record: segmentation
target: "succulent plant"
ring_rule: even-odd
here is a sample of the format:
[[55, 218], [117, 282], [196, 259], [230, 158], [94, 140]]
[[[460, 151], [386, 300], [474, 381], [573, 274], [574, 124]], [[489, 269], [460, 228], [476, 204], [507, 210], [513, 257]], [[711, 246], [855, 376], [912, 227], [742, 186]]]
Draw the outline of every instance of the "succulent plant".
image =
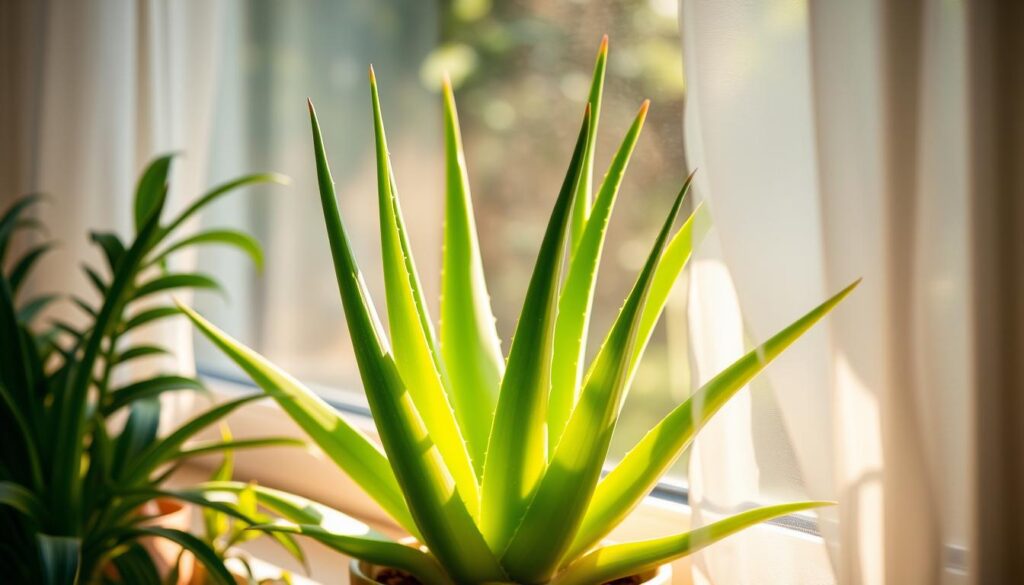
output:
[[429, 314], [400, 207], [372, 67], [370, 81], [375, 133], [381, 240], [390, 342], [366, 290], [343, 223], [315, 110], [309, 105], [322, 206], [348, 329], [383, 451], [308, 388], [192, 311], [184, 309], [201, 331], [230, 357], [306, 431], [313, 441], [423, 547], [414, 547], [375, 536], [338, 532], [311, 515], [298, 498], [257, 489], [265, 504], [293, 522], [262, 526], [264, 530], [305, 534], [351, 556], [411, 573], [423, 583], [597, 584], [645, 572], [756, 523], [829, 503], [803, 502], [761, 507], [673, 536], [620, 544], [602, 544], [607, 535], [640, 503], [692, 441], [698, 430], [742, 387], [853, 290], [855, 282], [732, 364], [671, 411], [607, 474], [603, 474], [609, 443], [638, 363], [672, 287], [709, 223], [701, 206], [674, 231], [692, 177], [687, 179], [674, 199], [637, 280], [591, 363], [585, 364], [586, 342], [598, 267], [611, 211], [648, 108], [643, 103], [594, 196], [591, 192], [591, 173], [607, 52], [606, 41], [599, 52], [590, 95], [565, 178], [554, 205], [507, 357], [502, 356], [486, 289], [452, 87], [444, 84], [446, 191], [440, 333]]

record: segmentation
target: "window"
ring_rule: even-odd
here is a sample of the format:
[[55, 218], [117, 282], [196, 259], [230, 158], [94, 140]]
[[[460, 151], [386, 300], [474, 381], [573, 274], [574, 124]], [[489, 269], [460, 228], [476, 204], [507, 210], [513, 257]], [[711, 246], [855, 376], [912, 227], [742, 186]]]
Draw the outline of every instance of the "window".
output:
[[[596, 182], [645, 97], [653, 104], [619, 197], [603, 256], [589, 350], [595, 352], [635, 278], [664, 215], [649, 210], [666, 208], [687, 172], [682, 145], [683, 75], [675, 0], [625, 0], [603, 3], [489, 2], [485, 0], [288, 4], [256, 0], [242, 3], [239, 18], [228, 19], [213, 141], [210, 180], [225, 179], [242, 172], [269, 169], [290, 175], [292, 185], [227, 202], [206, 217], [212, 223], [234, 222], [255, 232], [266, 246], [266, 271], [259, 275], [230, 251], [204, 250], [199, 268], [222, 276], [232, 301], [201, 295], [196, 304], [215, 322], [299, 378], [339, 401], [360, 400], [359, 379], [342, 314], [317, 197], [308, 118], [303, 101], [310, 95], [317, 107], [345, 219], [369, 286], [384, 319], [373, 146], [366, 66], [373, 62], [381, 85], [384, 114], [399, 190], [425, 292], [436, 319], [444, 187], [439, 80], [446, 69], [456, 85], [484, 264], [500, 333], [506, 352], [551, 206], [565, 172], [600, 37], [608, 32], [611, 44], [595, 171]], [[684, 303], [681, 294], [668, 307], [635, 381], [611, 452], [619, 457], [689, 391]], [[208, 374], [237, 376], [231, 364], [203, 340], [197, 340], [198, 367]], [[682, 479], [686, 462], [676, 465], [675, 479]]]

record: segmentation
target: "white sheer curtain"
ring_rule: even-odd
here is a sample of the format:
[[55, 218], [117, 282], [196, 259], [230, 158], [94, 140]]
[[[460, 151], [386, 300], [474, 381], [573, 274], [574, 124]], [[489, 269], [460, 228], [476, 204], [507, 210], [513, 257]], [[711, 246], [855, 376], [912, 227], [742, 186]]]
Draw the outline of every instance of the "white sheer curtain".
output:
[[[970, 535], [971, 380], [967, 72], [967, 9], [963, 3], [937, 0], [906, 3], [772, 0], [682, 0], [680, 13], [688, 90], [686, 133], [689, 163], [699, 169], [699, 195], [709, 203], [718, 232], [694, 265], [690, 308], [701, 345], [694, 358], [704, 379], [753, 343], [758, 343], [859, 276], [864, 283], [827, 321], [800, 341], [766, 372], [775, 398], [799, 469], [802, 497], [839, 500], [839, 507], [822, 513], [819, 522], [835, 572], [829, 576], [801, 574], [799, 561], [778, 550], [754, 549], [748, 537], [735, 537], [702, 553], [694, 564], [696, 583], [779, 583], [919, 584], [965, 582], [966, 548]], [[698, 439], [691, 464], [691, 498], [699, 524], [751, 502], [783, 499], [771, 478], [774, 455], [761, 448], [750, 393], [741, 395]]]
[[[60, 249], [45, 259], [45, 267], [28, 283], [33, 292], [82, 292], [90, 289], [79, 265], [86, 260], [98, 266], [100, 257], [87, 238], [90, 230], [113, 231], [130, 238], [133, 195], [138, 176], [153, 157], [169, 152], [182, 153], [173, 169], [168, 207], [175, 210], [206, 187], [205, 170], [218, 60], [215, 46], [226, 3], [163, 0], [15, 1], [4, 9], [22, 25], [2, 42], [5, 55], [19, 56], [5, 78], [13, 83], [4, 94], [18, 96], [16, 110], [6, 112], [20, 127], [18, 144], [10, 146], [23, 162], [16, 168], [5, 167], [4, 186], [14, 185], [19, 191], [0, 194], [5, 203], [26, 192], [42, 192], [47, 198], [38, 211], [51, 236], [59, 239]], [[167, 323], [146, 334], [158, 336], [161, 344], [175, 351], [173, 366], [178, 372], [191, 368], [191, 331], [182, 323]]]

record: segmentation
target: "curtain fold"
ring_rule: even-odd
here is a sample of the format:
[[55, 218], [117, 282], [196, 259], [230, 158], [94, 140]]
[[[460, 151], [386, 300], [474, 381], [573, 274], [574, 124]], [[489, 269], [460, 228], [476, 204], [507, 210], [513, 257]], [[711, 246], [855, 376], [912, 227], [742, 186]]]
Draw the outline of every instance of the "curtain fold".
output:
[[[136, 181], [147, 164], [156, 156], [170, 152], [180, 153], [173, 168], [167, 209], [174, 212], [206, 188], [206, 167], [218, 57], [218, 36], [227, 4], [219, 2], [177, 2], [170, 0], [94, 0], [79, 2], [15, 0], [7, 9], [32, 26], [4, 42], [4, 53], [24, 57], [21, 70], [10, 70], [14, 87], [3, 94], [18, 96], [17, 108], [5, 114], [16, 120], [21, 130], [17, 147], [26, 159], [2, 181], [11, 190], [0, 195], [5, 203], [27, 192], [42, 192], [47, 199], [38, 212], [51, 237], [59, 239], [59, 249], [44, 260], [45, 267], [26, 284], [34, 292], [79, 292], [91, 290], [80, 266], [85, 262], [98, 266], [102, 257], [88, 239], [90, 230], [113, 231], [126, 238], [133, 234], [132, 205]], [[172, 351], [174, 358], [147, 360], [147, 368], [170, 368], [187, 373], [192, 367], [191, 333], [184, 323], [171, 321], [154, 326], [144, 333]], [[55, 311], [71, 322], [80, 316], [67, 305]], [[195, 261], [187, 256], [175, 259], [177, 269], [187, 268]]]
[[[751, 503], [801, 497], [839, 500], [839, 508], [822, 512], [818, 523], [835, 568], [830, 582], [857, 584], [965, 583], [966, 547], [970, 537], [970, 402], [971, 390], [968, 147], [966, 7], [961, 3], [924, 0], [904, 3], [823, 1], [810, 4], [783, 0], [705, 2], [682, 0], [680, 15], [689, 93], [686, 117], [687, 150], [691, 165], [700, 169], [699, 192], [711, 208], [720, 246], [694, 265], [691, 297], [713, 298], [715, 320], [741, 313], [743, 327], [716, 328], [699, 334], [732, 339], [732, 344], [711, 343], [713, 356], [696, 359], [702, 377], [757, 343], [857, 277], [865, 278], [861, 286], [826, 322], [791, 348], [765, 375], [770, 388], [752, 388], [750, 393], [770, 392], [779, 403], [783, 425], [799, 467], [799, 478], [780, 478], [773, 470], [777, 456], [742, 437], [765, 415], [738, 407], [724, 413], [697, 442], [691, 467], [692, 501], [698, 523]], [[718, 584], [761, 582], [767, 564], [743, 561], [765, 556], [740, 538], [705, 551], [695, 565], [696, 580]], [[803, 576], [785, 583], [822, 583], [822, 576]], [[721, 299], [735, 296], [735, 308]]]

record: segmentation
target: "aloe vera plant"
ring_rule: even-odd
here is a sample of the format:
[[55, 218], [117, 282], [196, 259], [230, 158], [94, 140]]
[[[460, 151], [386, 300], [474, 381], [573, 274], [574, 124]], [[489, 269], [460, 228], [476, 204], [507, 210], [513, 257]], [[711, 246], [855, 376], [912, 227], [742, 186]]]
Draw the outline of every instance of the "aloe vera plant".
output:
[[53, 585], [104, 582], [159, 583], [155, 563], [139, 539], [163, 538], [188, 549], [206, 566], [214, 583], [234, 584], [215, 550], [189, 532], [152, 525], [144, 505], [158, 498], [171, 498], [199, 505], [250, 523], [258, 522], [232, 506], [209, 500], [201, 490], [170, 490], [162, 486], [171, 471], [188, 458], [224, 450], [297, 443], [294, 439], [272, 437], [187, 444], [197, 433], [243, 405], [265, 395], [257, 393], [214, 406], [161, 436], [158, 432], [161, 410], [158, 398], [162, 392], [203, 389], [199, 379], [163, 372], [118, 385], [126, 363], [169, 352], [158, 345], [132, 343], [133, 334], [143, 327], [179, 314], [177, 306], [152, 304], [156, 292], [187, 287], [212, 288], [217, 283], [206, 275], [170, 272], [165, 261], [169, 255], [195, 244], [224, 243], [238, 247], [259, 261], [259, 245], [247, 234], [216, 229], [175, 239], [182, 224], [204, 206], [242, 185], [280, 179], [267, 175], [251, 175], [212, 190], [168, 222], [162, 223], [171, 157], [162, 157], [153, 162], [140, 179], [135, 197], [135, 235], [127, 244], [113, 233], [92, 233], [92, 239], [103, 251], [105, 267], [84, 267], [98, 294], [98, 305], [76, 295], [71, 300], [84, 312], [82, 325], [42, 322], [41, 309], [61, 296], [45, 295], [23, 299], [26, 279], [51, 246], [45, 243], [28, 249], [22, 256], [3, 262], [15, 237], [38, 224], [25, 215], [40, 198], [32, 196], [17, 200], [0, 219], [0, 310], [0, 425], [4, 432], [0, 458], [0, 581]]
[[184, 309], [193, 322], [291, 416], [329, 456], [424, 547], [414, 548], [376, 536], [339, 532], [305, 513], [301, 505], [281, 506], [279, 494], [262, 495], [267, 505], [292, 522], [263, 526], [263, 530], [303, 534], [354, 557], [405, 571], [427, 584], [519, 583], [524, 584], [593, 585], [645, 572], [759, 522], [829, 503], [807, 502], [761, 507], [679, 535], [623, 544], [602, 544], [606, 536], [640, 503], [708, 420], [764, 367], [832, 309], [853, 289], [855, 283], [808, 313], [724, 370], [670, 412], [603, 478], [602, 471], [623, 400], [673, 284], [708, 227], [707, 213], [700, 206], [675, 230], [691, 178], [687, 179], [674, 199], [634, 285], [592, 362], [585, 363], [587, 335], [599, 261], [609, 220], [622, 179], [648, 110], [643, 103], [594, 194], [591, 177], [607, 50], [606, 40], [599, 51], [591, 92], [565, 178], [554, 204], [507, 357], [502, 356], [487, 295], [452, 88], [446, 83], [443, 90], [447, 192], [445, 217], [440, 332], [436, 331], [427, 308], [400, 207], [372, 67], [370, 73], [388, 333], [384, 331], [364, 284], [340, 213], [319, 124], [311, 103], [309, 108], [322, 207], [349, 332], [383, 450], [349, 424], [311, 390], [192, 311]]

